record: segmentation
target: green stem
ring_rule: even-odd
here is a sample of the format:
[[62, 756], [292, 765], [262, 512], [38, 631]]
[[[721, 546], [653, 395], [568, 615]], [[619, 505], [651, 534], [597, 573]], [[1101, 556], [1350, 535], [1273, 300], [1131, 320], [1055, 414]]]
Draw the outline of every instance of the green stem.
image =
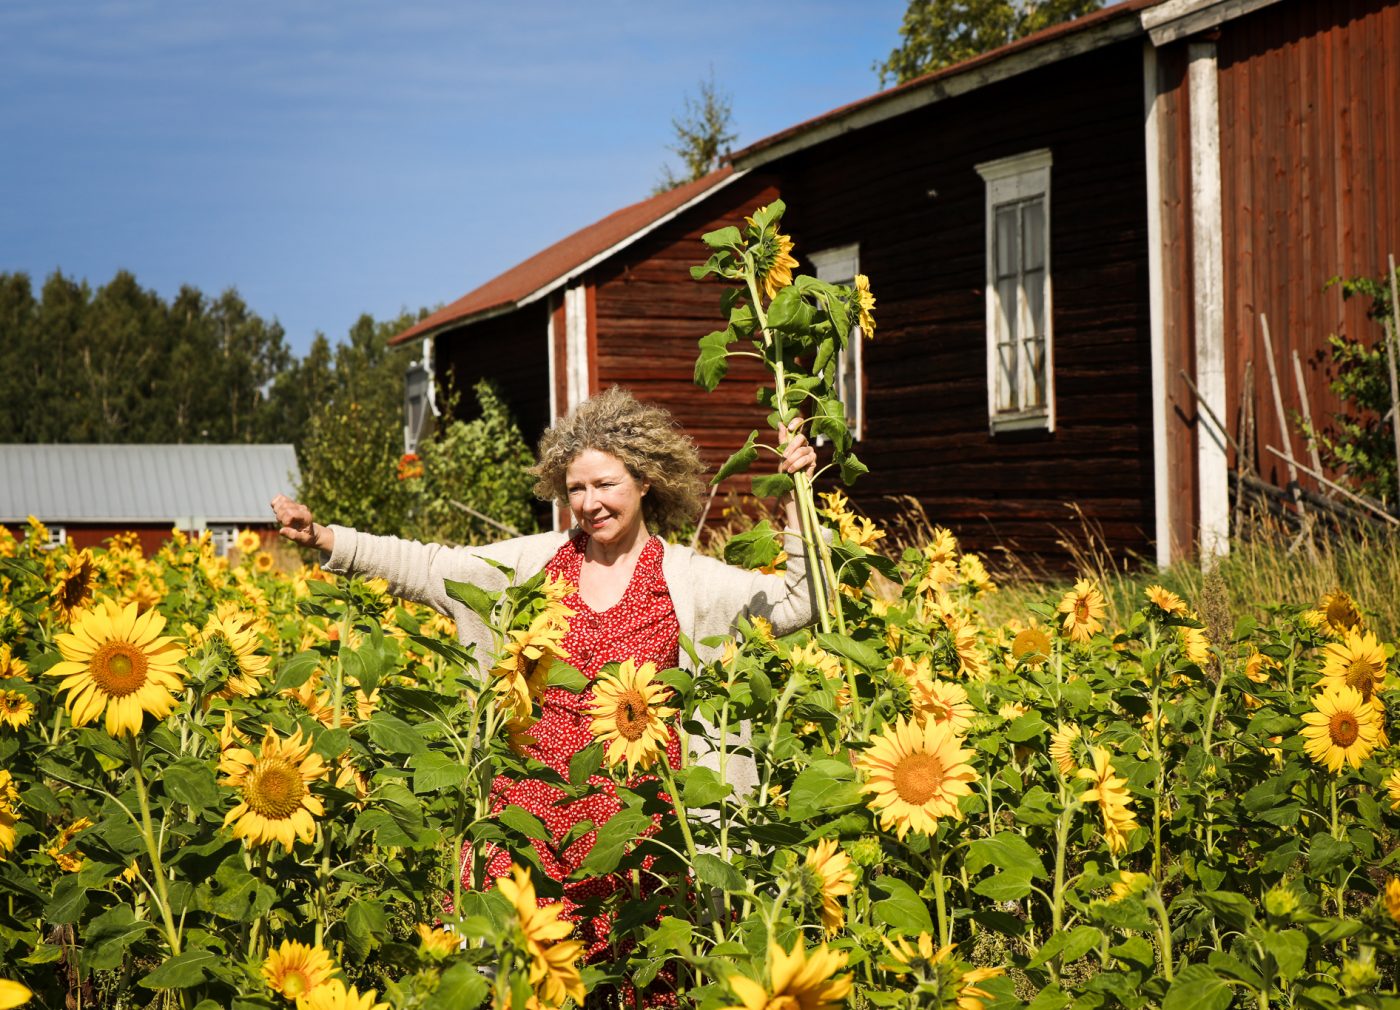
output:
[[[664, 782], [672, 803], [686, 848], [686, 853], [692, 867], [696, 865], [698, 858], [698, 851], [688, 821], [688, 815], [681, 795], [675, 784], [674, 777], [667, 758], [663, 754], [658, 764]], [[713, 932], [718, 942], [724, 942], [725, 936], [718, 905], [711, 890], [697, 880], [697, 888], [705, 893], [711, 909]]]
[[945, 867], [948, 853], [944, 852], [938, 858], [933, 875], [933, 880], [935, 887], [935, 906], [941, 947], [951, 943], [951, 926], [946, 905], [946, 896]]
[[1155, 631], [1149, 644], [1149, 651], [1153, 656], [1151, 709], [1152, 723], [1152, 733], [1151, 740], [1153, 760], [1156, 767], [1153, 795], [1153, 879], [1159, 887], [1164, 874], [1162, 851], [1163, 798], [1165, 791], [1165, 765], [1162, 754], [1161, 743], [1161, 658], [1156, 652]]
[[127, 735], [126, 739], [134, 773], [141, 817], [141, 830], [151, 862], [156, 894], [165, 930], [167, 942], [173, 955], [181, 954], [181, 936], [171, 914], [166, 875], [161, 858], [151, 815], [147, 787], [142, 770], [142, 757], [135, 736]]
[[1159, 939], [1163, 968], [1163, 977], [1169, 984], [1173, 981], [1174, 973], [1170, 921], [1159, 890], [1155, 888], [1146, 896], [1146, 905], [1156, 914], [1159, 925]]

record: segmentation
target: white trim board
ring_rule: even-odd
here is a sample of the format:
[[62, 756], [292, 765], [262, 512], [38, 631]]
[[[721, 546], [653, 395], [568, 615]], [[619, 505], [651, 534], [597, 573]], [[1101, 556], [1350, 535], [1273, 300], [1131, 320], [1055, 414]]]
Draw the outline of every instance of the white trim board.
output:
[[1193, 34], [1214, 28], [1225, 22], [1278, 2], [1278, 0], [1166, 0], [1166, 2], [1144, 10], [1140, 16], [1143, 28], [1147, 31], [1154, 46], [1161, 46]]
[[1156, 564], [1164, 568], [1173, 561], [1173, 495], [1170, 486], [1167, 392], [1168, 381], [1165, 343], [1165, 287], [1161, 244], [1162, 240], [1164, 211], [1162, 206], [1160, 125], [1159, 116], [1163, 93], [1160, 84], [1156, 50], [1150, 42], [1143, 43], [1145, 165], [1146, 173], [1149, 321], [1151, 369], [1151, 414], [1153, 457]]

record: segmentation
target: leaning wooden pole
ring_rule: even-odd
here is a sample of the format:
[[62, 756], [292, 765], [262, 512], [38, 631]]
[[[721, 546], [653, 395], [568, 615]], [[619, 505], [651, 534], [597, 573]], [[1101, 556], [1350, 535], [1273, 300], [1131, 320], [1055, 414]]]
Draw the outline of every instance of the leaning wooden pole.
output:
[[1307, 513], [1300, 487], [1298, 475], [1299, 471], [1293, 458], [1287, 420], [1282, 398], [1269, 326], [1265, 315], [1261, 313], [1260, 319], [1266, 354], [1266, 361], [1270, 377], [1274, 404], [1281, 437], [1286, 451], [1285, 459], [1289, 478], [1289, 491], [1301, 517], [1306, 521]]
[[[1292, 359], [1294, 376], [1302, 411], [1305, 429], [1305, 440], [1312, 466], [1316, 472], [1323, 472], [1310, 406], [1310, 398], [1307, 392], [1305, 377], [1297, 350], [1292, 350]], [[1331, 491], [1324, 486], [1323, 491], [1330, 496]]]

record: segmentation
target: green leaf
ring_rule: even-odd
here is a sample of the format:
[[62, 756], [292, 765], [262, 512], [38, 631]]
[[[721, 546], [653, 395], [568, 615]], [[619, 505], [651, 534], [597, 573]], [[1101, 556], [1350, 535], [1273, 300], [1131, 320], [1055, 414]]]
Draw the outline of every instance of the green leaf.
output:
[[792, 491], [795, 485], [792, 476], [787, 473], [776, 473], [767, 475], [752, 477], [752, 493], [758, 498], [775, 498]]
[[1354, 844], [1347, 840], [1338, 840], [1324, 832], [1317, 832], [1310, 841], [1308, 861], [1309, 869], [1316, 875], [1326, 874], [1341, 866], [1351, 857], [1355, 850]]
[[415, 755], [427, 751], [427, 746], [422, 737], [414, 727], [403, 720], [382, 712], [376, 712], [367, 723], [369, 737], [379, 747], [391, 754], [402, 754]]
[[568, 777], [570, 784], [576, 788], [582, 788], [587, 782], [590, 776], [597, 772], [602, 762], [605, 752], [605, 744], [601, 741], [596, 741], [574, 754], [570, 759]]
[[1235, 892], [1221, 891], [1203, 891], [1198, 894], [1198, 899], [1217, 917], [1233, 929], [1244, 931], [1253, 923], [1255, 914], [1253, 904], [1245, 897]]
[[1051, 934], [1032, 960], [1027, 966], [1028, 969], [1038, 967], [1058, 956], [1061, 964], [1069, 964], [1077, 960], [1096, 948], [1103, 941], [1103, 932], [1092, 926], [1082, 925], [1069, 932], [1062, 931]]
[[709, 247], [713, 249], [728, 249], [740, 246], [743, 241], [742, 236], [738, 228], [732, 225], [702, 234], [702, 241]]
[[1032, 711], [1018, 717], [1010, 723], [1006, 731], [1007, 737], [1012, 742], [1023, 742], [1043, 736], [1047, 733], [1049, 728], [1036, 712]]
[[780, 290], [769, 306], [767, 314], [767, 322], [770, 330], [796, 330], [810, 324], [812, 313], [810, 306], [804, 301], [799, 290], [794, 286], [789, 286]]
[[758, 433], [755, 429], [749, 435], [744, 445], [731, 456], [720, 469], [712, 481], [713, 484], [718, 484], [730, 476], [747, 471], [757, 458], [758, 452], [755, 444]]
[[1005, 871], [981, 881], [973, 888], [974, 892], [997, 901], [1013, 901], [1026, 897], [1031, 891], [1031, 874], [1025, 870]]
[[424, 751], [413, 756], [408, 763], [413, 772], [412, 787], [414, 793], [420, 795], [458, 787], [466, 783], [471, 778], [471, 770], [453, 757], [443, 753], [434, 751]]
[[636, 809], [624, 809], [613, 816], [599, 828], [597, 838], [594, 845], [580, 867], [571, 875], [571, 879], [581, 879], [611, 873], [616, 869], [626, 851], [652, 823], [650, 816]]
[[788, 815], [795, 820], [803, 820], [820, 815], [829, 814], [861, 803], [863, 794], [859, 783], [855, 781], [854, 771], [849, 765], [833, 760], [818, 760], [798, 775], [791, 788], [788, 799]]
[[214, 886], [210, 888], [209, 908], [215, 915], [233, 922], [249, 922], [268, 911], [276, 900], [277, 894], [271, 887], [263, 883], [244, 866], [241, 852], [227, 858], [214, 873]]
[[547, 686], [561, 688], [575, 694], [585, 691], [592, 682], [576, 668], [566, 663], [554, 662], [550, 666], [546, 681]]
[[975, 840], [968, 844], [967, 868], [970, 873], [976, 873], [989, 864], [1004, 870], [1024, 871], [1034, 878], [1047, 878], [1048, 874], [1038, 854], [1023, 836], [1009, 831], [1003, 831], [991, 837]]
[[908, 883], [895, 877], [881, 876], [872, 881], [872, 889], [882, 892], [887, 896], [871, 905], [875, 919], [901, 932], [912, 935], [922, 932], [932, 932], [933, 926], [927, 904]]
[[1277, 975], [1286, 981], [1291, 981], [1301, 974], [1306, 963], [1309, 949], [1309, 942], [1305, 933], [1296, 929], [1281, 930], [1268, 929], [1263, 932], [1261, 939], [1264, 948], [1273, 958], [1277, 967]]
[[666, 916], [643, 938], [643, 944], [650, 950], [660, 950], [668, 953], [685, 950], [693, 941], [693, 927], [688, 921], [672, 916]]
[[175, 762], [165, 769], [160, 778], [169, 797], [187, 806], [192, 814], [197, 814], [209, 808], [223, 805], [212, 767], [206, 762], [187, 757]]
[[378, 944], [378, 938], [388, 932], [386, 911], [378, 902], [361, 898], [350, 903], [345, 916], [347, 950], [353, 963], [362, 963]]
[[285, 661], [279, 670], [271, 694], [280, 694], [283, 690], [299, 688], [309, 679], [323, 658], [319, 653], [312, 651], [304, 651], [296, 654]]
[[121, 963], [129, 946], [151, 928], [151, 922], [136, 918], [130, 904], [120, 903], [107, 910], [90, 921], [84, 931], [84, 941], [82, 949], [83, 965], [90, 970], [108, 970], [117, 968]]
[[43, 916], [50, 924], [65, 925], [77, 922], [88, 905], [88, 887], [75, 875], [66, 875], [60, 879], [54, 889], [52, 897], [45, 907]]
[[685, 806], [692, 809], [716, 806], [733, 792], [733, 788], [730, 784], [720, 781], [716, 773], [712, 769], [699, 765], [691, 767], [686, 775], [682, 793]]
[[1177, 973], [1162, 1003], [1162, 1010], [1225, 1010], [1231, 1003], [1231, 989], [1210, 967], [1199, 963], [1185, 965]]
[[710, 393], [716, 388], [727, 372], [729, 352], [728, 347], [734, 338], [731, 329], [709, 333], [699, 341], [700, 352], [694, 367], [694, 383]]
[[510, 804], [500, 811], [496, 818], [501, 822], [529, 838], [547, 842], [551, 840], [551, 834], [543, 822], [538, 817], [522, 807], [514, 804]]
[[727, 563], [751, 570], [771, 565], [775, 562], [781, 549], [777, 534], [766, 518], [752, 528], [731, 537], [724, 547], [724, 558]]
[[449, 597], [464, 604], [486, 623], [491, 623], [492, 611], [500, 594], [496, 592], [489, 592], [471, 584], [448, 580], [444, 580], [445, 590]]
[[471, 1010], [482, 1003], [489, 993], [489, 984], [476, 966], [466, 961], [459, 961], [443, 972], [436, 989], [421, 1005], [423, 1010]]
[[696, 857], [694, 866], [697, 878], [702, 882], [729, 892], [743, 892], [746, 888], [746, 881], [736, 868], [728, 862], [708, 853], [700, 853]]
[[191, 987], [203, 981], [207, 972], [223, 962], [223, 956], [211, 950], [194, 949], [185, 951], [168, 959], [140, 980], [142, 986], [152, 989], [182, 989]]
[[860, 476], [869, 472], [867, 467], [853, 454], [847, 454], [839, 459], [842, 482], [848, 485], [853, 484]]
[[836, 633], [819, 633], [816, 636], [818, 643], [825, 649], [850, 660], [863, 669], [871, 673], [883, 671], [886, 667], [886, 663], [878, 650], [870, 644]]

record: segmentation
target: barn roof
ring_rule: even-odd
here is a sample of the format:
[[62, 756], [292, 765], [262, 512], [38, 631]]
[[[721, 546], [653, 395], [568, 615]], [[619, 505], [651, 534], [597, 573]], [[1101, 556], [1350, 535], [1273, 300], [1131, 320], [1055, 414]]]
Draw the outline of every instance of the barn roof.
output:
[[1042, 30], [1024, 38], [848, 104], [763, 138], [732, 155], [729, 163], [701, 179], [624, 208], [572, 234], [503, 273], [389, 340], [392, 345], [431, 336], [446, 329], [508, 312], [539, 299], [654, 229], [715, 191], [768, 162], [839, 135], [1105, 45], [1147, 33], [1157, 45], [1209, 28], [1279, 0], [1122, 0], [1096, 12]]
[[21, 522], [31, 514], [47, 522], [180, 522], [191, 527], [206, 523], [270, 523], [269, 500], [278, 493], [292, 492], [301, 481], [293, 445], [281, 444], [114, 445], [110, 444], [0, 444], [0, 521]]
[[435, 334], [446, 328], [522, 307], [555, 290], [586, 269], [663, 224], [702, 198], [739, 178], [743, 174], [726, 165], [704, 177], [626, 207], [570, 235], [510, 269], [392, 338], [390, 343], [396, 344]]

